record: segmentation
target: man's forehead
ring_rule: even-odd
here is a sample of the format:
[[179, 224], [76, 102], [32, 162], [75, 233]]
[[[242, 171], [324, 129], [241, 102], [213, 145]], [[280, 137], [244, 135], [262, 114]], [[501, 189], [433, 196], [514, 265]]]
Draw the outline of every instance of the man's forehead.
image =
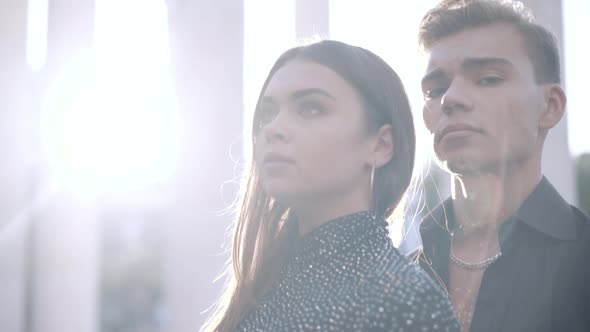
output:
[[520, 36], [513, 27], [506, 25], [490, 25], [488, 26], [467, 29], [444, 38], [434, 43], [426, 54], [427, 62], [425, 74], [438, 68], [457, 69], [469, 58], [494, 58], [505, 59], [512, 63], [528, 58]]

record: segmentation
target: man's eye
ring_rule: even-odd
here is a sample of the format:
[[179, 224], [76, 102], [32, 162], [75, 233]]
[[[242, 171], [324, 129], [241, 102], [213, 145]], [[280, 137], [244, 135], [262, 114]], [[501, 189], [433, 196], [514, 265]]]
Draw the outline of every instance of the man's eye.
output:
[[485, 76], [487, 77], [480, 78], [478, 82], [480, 84], [478, 85], [487, 86], [491, 86], [499, 84], [503, 79], [501, 77], [495, 76]]
[[448, 87], [435, 87], [437, 88], [427, 89], [425, 90], [423, 94], [424, 95], [424, 99], [427, 100], [435, 99], [439, 97], [446, 92], [447, 88]]

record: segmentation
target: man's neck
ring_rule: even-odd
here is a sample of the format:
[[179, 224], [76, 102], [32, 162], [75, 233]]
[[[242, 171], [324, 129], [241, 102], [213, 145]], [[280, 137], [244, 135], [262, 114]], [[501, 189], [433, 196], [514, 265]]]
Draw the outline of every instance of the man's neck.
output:
[[453, 206], [457, 223], [463, 230], [465, 235], [471, 233], [475, 236], [497, 235], [499, 225], [508, 220], [512, 214], [516, 212], [540, 181], [542, 176], [539, 167], [515, 172], [508, 171], [465, 176], [459, 175], [453, 175], [452, 180]]

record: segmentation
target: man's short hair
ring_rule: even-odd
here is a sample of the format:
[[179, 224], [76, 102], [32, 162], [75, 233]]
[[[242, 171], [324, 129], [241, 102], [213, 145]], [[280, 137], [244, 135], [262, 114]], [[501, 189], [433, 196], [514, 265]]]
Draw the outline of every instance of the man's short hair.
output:
[[536, 82], [541, 84], [546, 83], [561, 83], [561, 77], [560, 58], [556, 38], [549, 30], [535, 23], [531, 10], [518, 1], [504, 0], [444, 0], [425, 15], [422, 20], [419, 27], [419, 44], [424, 51], [429, 51], [435, 43], [444, 38], [468, 29], [494, 24], [507, 24], [513, 26], [522, 36], [525, 48], [533, 65]]

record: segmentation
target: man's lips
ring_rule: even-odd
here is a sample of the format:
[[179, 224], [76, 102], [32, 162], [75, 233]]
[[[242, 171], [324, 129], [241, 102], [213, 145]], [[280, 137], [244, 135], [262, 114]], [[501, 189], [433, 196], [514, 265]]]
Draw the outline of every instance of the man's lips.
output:
[[483, 131], [482, 130], [473, 126], [466, 124], [452, 124], [445, 127], [441, 130], [436, 133], [435, 136], [435, 140], [438, 144], [446, 135], [455, 133], [460, 134], [458, 133], [463, 133], [467, 134], [472, 133], [480, 133]]

